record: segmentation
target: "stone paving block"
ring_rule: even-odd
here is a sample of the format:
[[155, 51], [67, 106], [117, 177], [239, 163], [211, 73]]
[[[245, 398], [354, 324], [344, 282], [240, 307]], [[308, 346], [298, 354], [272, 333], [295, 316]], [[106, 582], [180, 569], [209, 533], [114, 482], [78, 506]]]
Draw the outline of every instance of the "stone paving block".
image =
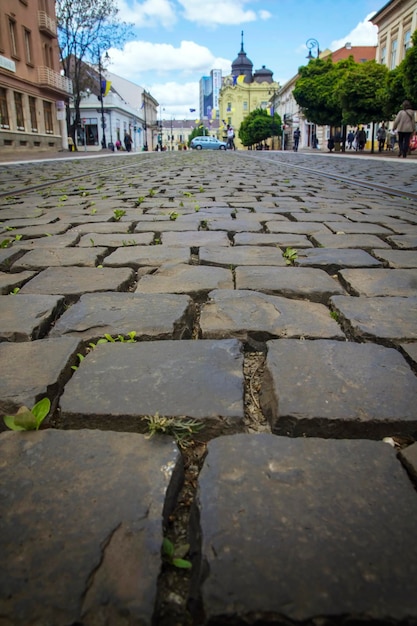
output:
[[6, 295], [13, 291], [16, 287], [21, 289], [24, 283], [28, 281], [35, 276], [35, 272], [24, 271], [19, 273], [8, 273], [0, 272], [0, 295]]
[[339, 321], [345, 329], [359, 341], [388, 340], [397, 343], [404, 341], [417, 340], [417, 295], [413, 297], [379, 297], [357, 298], [349, 296], [334, 296], [329, 300], [339, 315]]
[[380, 250], [372, 250], [372, 254], [392, 268], [417, 268], [417, 251], [407, 250]]
[[305, 341], [280, 339], [268, 342], [268, 349], [266, 373], [262, 385], [261, 404], [275, 434], [294, 436], [312, 436], [340, 438], [347, 437], [376, 439], [388, 436], [417, 433], [417, 378], [399, 352], [379, 345], [325, 340]]
[[344, 334], [337, 323], [331, 318], [328, 308], [320, 304], [267, 295], [259, 292], [246, 290], [229, 290], [225, 289], [212, 291], [209, 295], [209, 301], [203, 305], [200, 317], [200, 327], [203, 338], [220, 339], [234, 336], [245, 342], [252, 337], [258, 341], [275, 337], [320, 338], [345, 339]]
[[236, 246], [228, 248], [224, 247], [213, 247], [201, 247], [199, 251], [199, 259], [201, 264], [224, 266], [228, 267], [233, 266], [243, 265], [247, 266], [256, 265], [286, 266], [286, 261], [280, 248], [264, 246]]
[[349, 234], [340, 235], [334, 234], [330, 234], [314, 233], [311, 238], [315, 245], [325, 248], [358, 248], [362, 249], [385, 248], [390, 249], [390, 245], [377, 236], [373, 235]]
[[71, 233], [67, 232], [61, 235], [41, 236], [35, 238], [22, 240], [19, 244], [19, 248], [26, 250], [37, 248], [53, 248], [74, 246], [78, 242], [80, 235], [77, 233]]
[[49, 223], [43, 224], [29, 226], [20, 228], [4, 234], [6, 234], [13, 237], [17, 236], [21, 236], [23, 240], [47, 236], [55, 236], [60, 235], [64, 233], [68, 230], [69, 226], [67, 224], [59, 223]]
[[153, 240], [153, 233], [136, 234], [128, 233], [101, 234], [99, 233], [88, 233], [90, 234], [83, 235], [78, 243], [79, 248], [80, 247], [105, 246], [110, 248], [127, 247], [138, 245], [150, 245]]
[[256, 266], [247, 267], [239, 266], [235, 271], [236, 289], [248, 289], [291, 298], [305, 299], [326, 304], [331, 295], [344, 295], [345, 291], [339, 283], [322, 270], [311, 268]]
[[81, 623], [87, 626], [102, 624], [133, 624], [143, 626], [151, 624], [157, 592], [157, 582], [161, 564], [162, 525], [169, 512], [182, 479], [181, 455], [171, 439], [162, 436], [148, 442], [142, 435], [93, 431], [62, 432], [56, 429], [29, 433], [4, 433], [0, 436], [2, 497], [2, 504], [8, 515], [0, 516], [0, 550], [3, 558], [0, 576], [0, 610], [3, 625], [26, 626], [32, 624], [62, 626]]
[[234, 220], [232, 217], [218, 218], [219, 217], [207, 219], [209, 231], [220, 231], [222, 230], [228, 232], [261, 232], [263, 227], [260, 221], [256, 221], [252, 218], [241, 217], [238, 215]]
[[381, 235], [383, 236], [392, 234], [392, 231], [390, 229], [383, 227], [378, 224], [372, 224], [365, 222], [358, 222], [354, 223], [350, 222], [345, 222], [342, 224], [339, 222], [325, 222], [325, 224], [330, 230], [336, 234], [364, 234]]
[[164, 232], [162, 238], [162, 242], [164, 246], [180, 246], [192, 248], [192, 247], [211, 246], [230, 246], [230, 241], [226, 232], [219, 232], [197, 231], [195, 232], [189, 231], [187, 232]]
[[151, 246], [128, 246], [119, 248], [104, 259], [103, 264], [106, 267], [129, 267], [136, 268], [149, 266], [156, 267], [168, 263], [176, 264], [177, 263], [188, 263], [190, 259], [190, 248], [186, 247], [182, 248], [178, 247], [169, 247], [161, 245], [153, 245]]
[[382, 263], [376, 259], [364, 250], [336, 248], [337, 249], [325, 248], [313, 248], [315, 249], [297, 251], [297, 257], [295, 264], [301, 267], [314, 267], [321, 268], [332, 274], [345, 267], [381, 267]]
[[307, 212], [295, 212], [291, 215], [294, 220], [300, 222], [328, 222], [326, 221], [335, 222], [349, 222], [346, 216], [336, 213], [325, 213], [321, 211], [309, 211]]
[[393, 269], [378, 268], [374, 269], [346, 269], [339, 272], [340, 279], [349, 291], [355, 295], [374, 296], [407, 296], [412, 297], [417, 295], [417, 269]]
[[399, 452], [399, 456], [414, 482], [417, 483], [417, 443], [415, 443], [400, 451]]
[[95, 340], [107, 334], [127, 336], [129, 332], [135, 331], [137, 339], [147, 340], [191, 338], [195, 312], [191, 301], [186, 295], [162, 294], [151, 294], [144, 296], [140, 294], [126, 293], [102, 293], [98, 294], [85, 294], [58, 319], [49, 336], [71, 335], [87, 341]]
[[[5, 415], [16, 412], [22, 404], [30, 408], [44, 396], [48, 396], [53, 404], [61, 391], [66, 378], [69, 374], [69, 365], [73, 360], [79, 346], [78, 338], [64, 337], [55, 339], [44, 339], [37, 341], [17, 343], [0, 343], [0, 415]], [[0, 430], [5, 430], [4, 421], [0, 419]]]
[[19, 248], [11, 247], [9, 248], [0, 249], [0, 271], [4, 271], [9, 270], [14, 261], [18, 259], [24, 252]]
[[142, 276], [138, 282], [136, 290], [137, 293], [170, 293], [203, 295], [209, 291], [216, 288], [233, 289], [233, 278], [232, 271], [229, 269], [218, 267], [186, 265], [187, 264], [177, 264], [175, 265], [168, 265], [160, 267], [155, 273]]
[[284, 250], [288, 247], [301, 248], [312, 248], [313, 244], [309, 240], [306, 235], [288, 234], [268, 234], [266, 233], [260, 234], [242, 233], [238, 233], [233, 237], [235, 246], [242, 245], [269, 246], [277, 246]]
[[72, 234], [83, 235], [94, 238], [98, 234], [107, 234], [111, 235], [116, 233], [121, 234], [129, 234], [131, 224], [119, 221], [119, 222], [88, 223], [84, 224], [80, 224], [70, 229], [68, 233]]
[[15, 342], [36, 340], [44, 336], [55, 319], [64, 306], [64, 298], [59, 296], [37, 295], [24, 295], [18, 294], [15, 296], [0, 296], [0, 341], [10, 341]]
[[13, 271], [28, 270], [40, 270], [50, 267], [81, 266], [94, 267], [101, 262], [104, 256], [107, 252], [107, 249], [103, 247], [90, 248], [80, 248], [69, 247], [65, 248], [59, 248], [35, 249], [28, 252], [13, 264]]
[[417, 249], [417, 234], [415, 235], [409, 234], [411, 235], [395, 235], [387, 237], [387, 241], [392, 244], [396, 247], [400, 249]]
[[119, 268], [59, 267], [51, 267], [42, 271], [34, 278], [23, 286], [20, 293], [45, 294], [59, 294], [69, 296], [77, 296], [86, 292], [109, 291], [119, 291], [126, 290], [134, 278], [134, 272], [129, 268]]
[[193, 567], [193, 593], [201, 587], [201, 614], [198, 623], [210, 625], [340, 623], [415, 624], [417, 617], [417, 596], [414, 589], [417, 572], [417, 549], [414, 541], [417, 506], [416, 494], [393, 449], [382, 442], [304, 438], [292, 439], [265, 434], [254, 436], [245, 434], [218, 438], [208, 444], [208, 454], [198, 480], [199, 486], [197, 503], [201, 532], [201, 561]]
[[303, 235], [320, 234], [326, 234], [331, 232], [325, 225], [315, 222], [291, 222], [285, 223], [281, 221], [274, 222], [273, 220], [266, 223], [266, 227], [270, 233], [295, 234]]
[[189, 231], [191, 232], [198, 231], [199, 227], [199, 221], [190, 222], [192, 221], [185, 222], [184, 218], [170, 221], [167, 217], [166, 219], [156, 222], [149, 222], [151, 221], [140, 222], [135, 226], [134, 231], [136, 233], [162, 233], [174, 231], [175, 232], [185, 232]]
[[101, 344], [86, 356], [66, 386], [61, 401], [63, 424], [69, 428], [101, 428], [115, 430], [144, 430], [143, 416], [153, 415], [157, 412], [162, 416], [184, 416], [204, 420], [206, 436], [243, 430], [243, 360], [240, 343], [232, 339], [223, 341], [197, 341], [191, 340]]

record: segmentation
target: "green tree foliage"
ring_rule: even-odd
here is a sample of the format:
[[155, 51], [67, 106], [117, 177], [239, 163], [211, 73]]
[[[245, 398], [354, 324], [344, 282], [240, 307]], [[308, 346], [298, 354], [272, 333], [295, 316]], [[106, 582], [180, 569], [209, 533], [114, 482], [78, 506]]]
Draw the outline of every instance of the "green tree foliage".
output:
[[240, 126], [238, 134], [240, 140], [244, 146], [251, 146], [262, 142], [271, 137], [280, 135], [282, 122], [280, 117], [276, 112], [272, 117], [267, 110], [258, 108], [248, 114], [243, 121]]
[[[75, 120], [72, 135], [74, 139], [75, 127], [81, 123], [80, 104], [82, 93], [87, 87], [92, 87], [93, 80], [84, 62], [98, 63], [99, 55], [112, 46], [118, 47], [126, 40], [131, 26], [118, 20], [118, 11], [116, 0], [56, 0], [56, 11], [61, 62], [66, 76], [73, 81], [73, 104], [75, 111]], [[97, 90], [100, 94], [100, 85]], [[69, 114], [66, 118], [69, 122]]]
[[[412, 40], [413, 46], [408, 50], [404, 59], [398, 67], [393, 71], [397, 73], [403, 89], [402, 94], [404, 96], [401, 100], [401, 102], [397, 102], [397, 110], [403, 99], [408, 99], [411, 103], [414, 109], [417, 109], [417, 29], [412, 36]], [[394, 82], [394, 87], [396, 86]]]
[[342, 108], [338, 96], [338, 90], [345, 77], [346, 70], [354, 64], [353, 57], [333, 64], [331, 58], [311, 60], [307, 66], [299, 67], [299, 78], [296, 83], [293, 93], [295, 100], [302, 109], [306, 119], [316, 124], [336, 126], [340, 125], [342, 118]]
[[388, 71], [387, 66], [379, 64], [373, 60], [362, 63], [354, 63], [350, 67], [345, 69], [343, 80], [339, 83], [336, 96], [336, 100], [340, 105], [342, 113], [341, 121], [344, 124], [356, 125], [362, 123], [374, 122], [384, 119], [387, 94], [386, 88]]

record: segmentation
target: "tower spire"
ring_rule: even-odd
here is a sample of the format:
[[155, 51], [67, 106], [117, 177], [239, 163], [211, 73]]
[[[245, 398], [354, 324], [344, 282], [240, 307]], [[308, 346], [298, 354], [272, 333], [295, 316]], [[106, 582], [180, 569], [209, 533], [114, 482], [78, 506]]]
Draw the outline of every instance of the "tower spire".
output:
[[242, 29], [241, 34], [241, 52], [244, 52], [244, 47], [243, 38], [244, 32]]

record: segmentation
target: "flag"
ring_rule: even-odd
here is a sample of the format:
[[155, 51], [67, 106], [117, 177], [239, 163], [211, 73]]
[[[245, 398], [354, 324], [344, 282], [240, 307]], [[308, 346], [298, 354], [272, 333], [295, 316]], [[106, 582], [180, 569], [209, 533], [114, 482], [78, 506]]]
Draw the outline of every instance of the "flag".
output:
[[105, 79], [104, 78], [101, 82], [101, 95], [105, 97], [106, 96], [107, 96], [110, 90], [112, 82]]
[[144, 100], [143, 100], [140, 108], [143, 109], [145, 104]]
[[190, 112], [194, 112], [197, 110], [194, 108], [190, 108], [189, 110]]
[[217, 115], [217, 111], [216, 109], [212, 109], [211, 115], [211, 119], [214, 120], [216, 119]]
[[233, 85], [234, 87], [237, 83], [237, 78], [239, 77], [235, 76], [232, 76], [233, 81]]
[[237, 83], [239, 84], [243, 84], [243, 83], [245, 79], [245, 75], [239, 75], [237, 78]]

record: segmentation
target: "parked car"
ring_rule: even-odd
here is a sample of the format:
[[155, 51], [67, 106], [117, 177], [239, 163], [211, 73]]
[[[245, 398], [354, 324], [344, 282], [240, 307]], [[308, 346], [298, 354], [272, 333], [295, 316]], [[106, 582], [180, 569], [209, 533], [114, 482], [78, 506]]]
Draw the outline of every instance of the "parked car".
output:
[[193, 149], [202, 150], [200, 149], [226, 150], [227, 145], [225, 142], [221, 141], [214, 137], [208, 136], [198, 136], [191, 139], [190, 147]]

